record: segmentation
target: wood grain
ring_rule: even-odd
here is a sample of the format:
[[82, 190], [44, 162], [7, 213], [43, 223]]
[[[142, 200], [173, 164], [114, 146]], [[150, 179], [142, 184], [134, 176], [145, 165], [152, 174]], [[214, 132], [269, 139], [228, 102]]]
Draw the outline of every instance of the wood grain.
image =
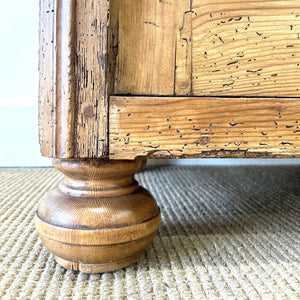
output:
[[77, 88], [76, 91], [76, 100], [77, 104], [76, 111], [76, 150], [75, 157], [101, 157], [106, 155], [107, 151], [107, 90], [107, 76], [106, 71], [107, 61], [107, 34], [109, 1], [105, 0], [86, 0], [84, 1], [77, 1], [76, 12], [76, 81]]
[[203, 0], [185, 1], [173, 0], [169, 1], [149, 0], [117, 0], [111, 3], [110, 49], [110, 66], [111, 94], [154, 95], [186, 95], [203, 96], [207, 95], [246, 96], [274, 96], [296, 97], [300, 95], [300, 4], [294, 1], [274, 1], [252, 0], [245, 2], [238, 0]]
[[150, 0], [116, 0], [110, 2], [106, 0], [54, 0], [42, 0], [40, 7], [40, 54], [39, 131], [42, 154], [45, 156], [67, 158], [78, 157], [108, 157], [108, 97], [112, 94], [150, 95], [173, 96], [204, 95], [294, 97], [299, 96], [300, 68], [300, 4], [294, 1], [274, 1], [251, 0], [244, 2], [236, 0], [215, 1], [205, 0], [172, 0], [168, 1]]
[[300, 157], [300, 131], [299, 127], [300, 115], [300, 99], [294, 98], [239, 98], [177, 97], [111, 97], [110, 104], [110, 157], [116, 159], [132, 159], [136, 157], [161, 158], [208, 157], [284, 157]]
[[65, 1], [60, 0], [54, 1], [42, 0], [40, 6], [40, 26], [39, 35], [40, 41], [39, 70], [40, 74], [39, 87], [39, 133], [41, 149], [43, 155], [53, 157], [57, 156], [66, 157], [74, 156], [74, 113], [75, 109], [74, 102], [75, 93], [74, 78], [74, 34], [73, 29], [75, 21], [75, 0]]
[[54, 46], [55, 35], [53, 30], [55, 17], [54, 10], [54, 2], [49, 0], [41, 0], [40, 4], [39, 19], [39, 86], [39, 97], [38, 101], [39, 111], [39, 139], [41, 151], [43, 155], [52, 157], [55, 152], [54, 147], [55, 135], [54, 137], [55, 129], [52, 120], [55, 120], [55, 107], [53, 107], [55, 95], [55, 56]]
[[[113, 92], [116, 94], [173, 95], [176, 93], [190, 93], [191, 85], [191, 10], [191, 0], [171, 0], [167, 1], [153, 0], [116, 0], [111, 2], [110, 11], [110, 50], [111, 72], [110, 77], [113, 82], [114, 88]], [[175, 73], [175, 65], [178, 67]]]
[[178, 16], [182, 18], [182, 24], [177, 33], [176, 31], [175, 58], [175, 80], [174, 78], [175, 90], [174, 95], [190, 95], [192, 91], [192, 17], [193, 13], [192, 8], [192, 1], [179, 1], [178, 3], [180, 15]]
[[69, 0], [65, 1], [61, 0], [42, 0], [40, 7], [40, 26], [39, 37], [40, 41], [39, 64], [40, 79], [39, 84], [39, 136], [41, 147], [41, 151], [44, 156], [65, 158], [78, 157], [101, 157], [107, 155], [107, 68], [107, 42], [108, 0], [99, 1], [93, 0], [81, 1]]
[[55, 129], [55, 156], [68, 157], [73, 157], [75, 149], [74, 141], [75, 137], [75, 130], [74, 126], [75, 122], [75, 70], [75, 59], [74, 52], [75, 34], [74, 30], [75, 22], [75, 0], [63, 1], [65, 0], [57, 0], [56, 17], [56, 64], [55, 68], [56, 76], [56, 99], [55, 106], [56, 110]]
[[300, 95], [300, 1], [279, 1], [251, 0], [247, 1], [235, 0], [193, 0], [193, 7], [194, 12], [192, 21], [193, 33], [193, 48], [192, 52], [193, 70], [193, 75], [192, 89], [195, 96], [207, 95], [246, 96], [277, 96], [296, 97]]
[[48, 249], [53, 252], [58, 263], [67, 268], [74, 270], [78, 270], [88, 273], [106, 272], [124, 267], [137, 260], [144, 250], [151, 242], [160, 224], [160, 211], [151, 194], [140, 186], [134, 179], [134, 173], [140, 170], [145, 164], [146, 160], [118, 161], [112, 161], [100, 159], [58, 160], [54, 160], [54, 166], [66, 176], [57, 189], [49, 193], [40, 203], [35, 219], [37, 229], [42, 240]]

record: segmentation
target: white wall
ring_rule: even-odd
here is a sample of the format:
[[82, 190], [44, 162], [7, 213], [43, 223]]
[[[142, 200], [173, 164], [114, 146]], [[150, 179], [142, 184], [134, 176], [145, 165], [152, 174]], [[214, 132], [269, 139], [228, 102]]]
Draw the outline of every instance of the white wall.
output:
[[42, 158], [39, 152], [37, 134], [37, 105], [38, 76], [37, 65], [38, 43], [38, 9], [39, 1], [33, 1], [16, 0], [14, 1], [3, 1], [0, 12], [0, 32], [1, 36], [0, 59], [0, 166], [42, 166], [52, 164], [49, 159]]
[[9, 105], [5, 106], [1, 105], [0, 108], [0, 166], [7, 166], [11, 167], [16, 166], [47, 166], [51, 165], [51, 159], [44, 158], [40, 155], [38, 142], [37, 121], [37, 111], [36, 106], [30, 105], [11, 106]]
[[[1, 36], [0, 59], [0, 167], [25, 166], [47, 166], [51, 165], [51, 159], [41, 157], [39, 152], [37, 122], [37, 101], [38, 79], [37, 65], [38, 51], [38, 1], [32, 0], [29, 1], [19, 0], [7, 1], [2, 3], [0, 13], [0, 30]], [[250, 160], [236, 159], [187, 159], [185, 160], [160, 160], [150, 161], [151, 164], [193, 164], [217, 165], [240, 164], [300, 164], [300, 160], [262, 160], [254, 159]]]

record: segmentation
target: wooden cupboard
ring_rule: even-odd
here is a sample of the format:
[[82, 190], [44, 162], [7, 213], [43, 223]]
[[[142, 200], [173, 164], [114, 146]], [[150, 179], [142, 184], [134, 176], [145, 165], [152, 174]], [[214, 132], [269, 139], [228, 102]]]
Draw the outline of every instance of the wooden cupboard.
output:
[[160, 213], [153, 197], [133, 180], [133, 174], [144, 166], [146, 158], [230, 157], [299, 157], [300, 81], [300, 1], [225, 0], [40, 0], [40, 32], [39, 69], [40, 73], [39, 112], [40, 145], [43, 156], [54, 157], [54, 166], [65, 174], [66, 178], [57, 189], [42, 200], [36, 216], [36, 222], [39, 233], [45, 244], [56, 256], [56, 260], [65, 267], [90, 273], [107, 271], [126, 266], [136, 260], [152, 239], [159, 225]]

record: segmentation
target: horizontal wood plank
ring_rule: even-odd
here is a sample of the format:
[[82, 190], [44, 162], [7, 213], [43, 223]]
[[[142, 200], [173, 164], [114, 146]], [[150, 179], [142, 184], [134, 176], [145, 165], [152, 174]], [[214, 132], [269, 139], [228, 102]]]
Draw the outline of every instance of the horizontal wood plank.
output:
[[111, 159], [132, 159], [136, 157], [145, 156], [151, 158], [216, 157], [300, 157], [300, 99], [294, 98], [232, 98], [186, 97], [124, 97], [112, 96], [110, 100], [109, 145]]
[[193, 0], [193, 16], [192, 25], [193, 43], [192, 58], [193, 64], [192, 95], [218, 96], [222, 95], [231, 96], [247, 96], [298, 97], [300, 93], [300, 1], [254, 0], [243, 1], [237, 0]]

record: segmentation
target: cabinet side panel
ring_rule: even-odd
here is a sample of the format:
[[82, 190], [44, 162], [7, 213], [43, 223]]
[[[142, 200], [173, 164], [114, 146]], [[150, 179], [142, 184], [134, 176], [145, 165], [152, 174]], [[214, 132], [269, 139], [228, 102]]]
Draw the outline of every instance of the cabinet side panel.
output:
[[70, 0], [66, 1], [62, 0], [41, 0], [40, 5], [39, 56], [39, 136], [42, 155], [50, 157], [59, 157], [66, 158], [74, 156], [74, 115], [75, 107], [74, 62], [74, 47], [75, 4], [75, 0]]
[[75, 71], [76, 75], [76, 143], [75, 157], [101, 157], [105, 155], [107, 151], [107, 116], [108, 112], [107, 107], [107, 76], [106, 72], [107, 60], [107, 34], [109, 0], [87, 0], [85, 1], [77, 1], [76, 10], [76, 67]]
[[75, 118], [75, 73], [75, 58], [74, 54], [75, 34], [75, 0], [57, 0], [56, 17], [56, 124], [55, 157], [74, 157], [75, 141], [75, 130], [74, 126]]
[[193, 32], [193, 48], [192, 52], [193, 68], [193, 95], [198, 96], [222, 95], [229, 96], [247, 96], [300, 97], [300, 1], [258, 0], [241, 1], [237, 0], [193, 0], [193, 6], [194, 13], [192, 22]]
[[56, 62], [55, 53], [56, 36], [55, 27], [55, 1], [49, 0], [40, 0], [40, 9], [39, 14], [40, 18], [39, 23], [39, 98], [38, 102], [39, 108], [39, 137], [40, 147], [42, 155], [50, 157], [55, 156], [55, 127], [56, 119], [55, 108], [56, 104], [55, 97], [55, 82], [56, 84], [55, 71]]

